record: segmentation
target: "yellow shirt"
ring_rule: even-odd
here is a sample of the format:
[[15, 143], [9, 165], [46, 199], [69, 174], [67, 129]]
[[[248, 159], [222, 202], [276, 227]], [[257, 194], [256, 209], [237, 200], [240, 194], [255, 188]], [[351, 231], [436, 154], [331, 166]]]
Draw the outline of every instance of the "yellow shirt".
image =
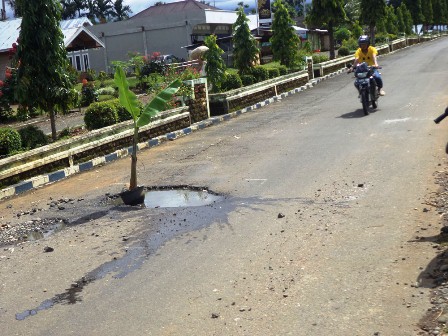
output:
[[354, 57], [358, 60], [358, 63], [366, 62], [369, 66], [373, 66], [374, 64], [373, 56], [376, 55], [378, 55], [378, 53], [375, 47], [371, 46], [369, 46], [367, 51], [365, 54], [359, 47], [357, 50]]

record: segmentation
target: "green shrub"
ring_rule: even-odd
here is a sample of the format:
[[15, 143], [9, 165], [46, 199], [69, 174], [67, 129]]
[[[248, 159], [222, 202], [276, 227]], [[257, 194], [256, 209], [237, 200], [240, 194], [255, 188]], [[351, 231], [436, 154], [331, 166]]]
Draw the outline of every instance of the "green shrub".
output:
[[353, 51], [358, 49], [358, 44], [357, 39], [353, 38], [349, 38], [351, 39], [345, 40], [342, 42], [342, 46], [346, 47], [349, 49], [347, 50]]
[[280, 75], [283, 76], [288, 74], [288, 68], [284, 65], [280, 65], [278, 68]]
[[98, 95], [103, 95], [118, 96], [118, 92], [112, 87], [110, 86], [106, 86], [108, 87], [103, 87], [99, 89], [96, 91]]
[[346, 28], [345, 27], [338, 29], [334, 34], [334, 36], [336, 40], [341, 42], [344, 40], [348, 40], [352, 35], [352, 33]]
[[0, 128], [0, 157], [7, 156], [15, 153], [21, 150], [21, 140], [19, 132], [13, 129], [9, 128]]
[[269, 69], [268, 70], [269, 78], [275, 78], [280, 76], [280, 73], [278, 68], [271, 68]]
[[112, 125], [117, 123], [119, 119], [118, 116], [116, 106], [109, 101], [107, 102], [102, 102], [92, 103], [86, 110], [84, 117], [84, 121], [87, 129], [90, 130], [97, 129]]
[[[113, 99], [115, 100], [111, 100], [109, 103], [114, 105], [114, 107], [116, 110], [118, 118], [118, 122], [122, 122], [128, 120], [130, 120], [132, 117], [128, 111], [123, 107], [119, 101], [119, 99]], [[143, 105], [139, 100], [138, 105], [141, 111], [143, 109]]]
[[48, 139], [44, 132], [33, 125], [30, 125], [23, 128], [18, 131], [20, 135], [21, 139], [21, 147], [24, 149], [32, 149], [43, 146], [48, 144]]
[[341, 56], [346, 56], [350, 55], [350, 51], [347, 47], [343, 46], [338, 49], [338, 55]]
[[314, 65], [315, 64], [325, 62], [329, 60], [329, 56], [328, 56], [325, 54], [313, 54], [312, 56]]
[[263, 67], [259, 66], [258, 66], [251, 68], [251, 73], [254, 77], [255, 78], [255, 82], [260, 82], [269, 79], [269, 73], [267, 69]]
[[235, 89], [239, 88], [243, 86], [241, 79], [239, 75], [235, 73], [229, 73], [227, 72], [221, 86], [221, 91], [226, 91]]
[[241, 76], [240, 76], [243, 86], [246, 86], [251, 85], [255, 83], [255, 79], [254, 76], [250, 75], [243, 75]]
[[83, 107], [89, 106], [91, 103], [99, 101], [98, 100], [98, 95], [92, 82], [84, 82], [82, 87], [81, 94], [80, 105]]

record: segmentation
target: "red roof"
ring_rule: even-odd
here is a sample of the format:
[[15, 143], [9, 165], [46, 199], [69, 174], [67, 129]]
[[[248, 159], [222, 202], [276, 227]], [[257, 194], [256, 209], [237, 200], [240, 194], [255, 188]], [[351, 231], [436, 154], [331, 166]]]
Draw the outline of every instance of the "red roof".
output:
[[163, 15], [194, 9], [205, 9], [218, 10], [220, 9], [194, 0], [185, 0], [183, 1], [173, 2], [155, 6], [152, 6], [134, 15], [130, 19], [140, 18]]

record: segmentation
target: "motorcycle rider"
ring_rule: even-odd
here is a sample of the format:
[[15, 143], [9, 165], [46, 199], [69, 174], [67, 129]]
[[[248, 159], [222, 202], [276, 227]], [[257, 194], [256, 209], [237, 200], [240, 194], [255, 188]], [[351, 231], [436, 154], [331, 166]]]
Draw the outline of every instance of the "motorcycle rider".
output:
[[[353, 72], [357, 65], [363, 62], [365, 62], [370, 66], [378, 67], [377, 58], [378, 53], [376, 48], [370, 45], [370, 40], [369, 36], [365, 35], [361, 35], [358, 39], [358, 43], [359, 47], [355, 53], [355, 58], [354, 63], [349, 72]], [[378, 94], [384, 97], [385, 93], [383, 89], [383, 82], [380, 74], [377, 69], [375, 69], [373, 75], [375, 79], [378, 89]]]

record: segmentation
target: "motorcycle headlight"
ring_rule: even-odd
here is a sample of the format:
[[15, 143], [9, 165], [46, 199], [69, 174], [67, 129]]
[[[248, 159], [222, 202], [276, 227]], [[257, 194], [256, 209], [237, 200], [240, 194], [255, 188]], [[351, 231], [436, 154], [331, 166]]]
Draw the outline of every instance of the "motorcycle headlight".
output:
[[359, 78], [366, 78], [368, 73], [369, 72], [358, 72], [360, 73], [356, 73], [356, 77]]

